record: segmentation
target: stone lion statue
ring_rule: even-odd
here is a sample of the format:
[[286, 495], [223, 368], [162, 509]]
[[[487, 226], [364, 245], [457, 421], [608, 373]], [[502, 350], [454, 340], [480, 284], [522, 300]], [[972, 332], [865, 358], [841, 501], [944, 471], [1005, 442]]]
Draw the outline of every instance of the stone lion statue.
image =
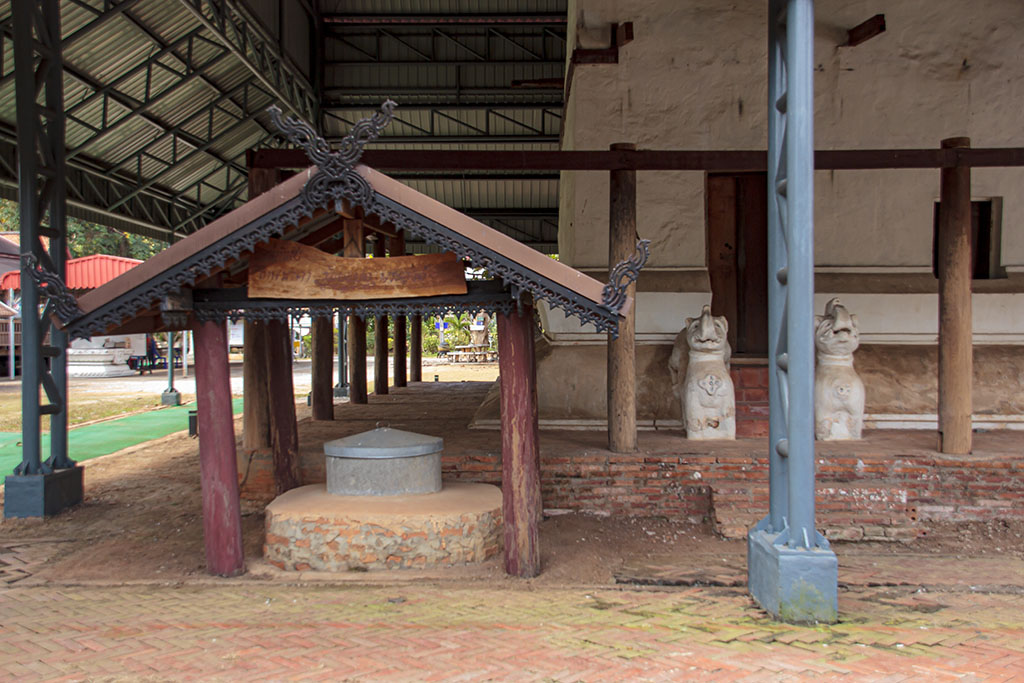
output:
[[[724, 316], [713, 317], [709, 306], [705, 304], [699, 317], [686, 319], [686, 326], [677, 337], [669, 363], [675, 395], [679, 398], [688, 440], [735, 439], [735, 392], [729, 369], [731, 350], [727, 340], [728, 324]], [[688, 360], [684, 375], [682, 371], [683, 344], [685, 340]]]
[[836, 297], [826, 304], [824, 316], [816, 316], [815, 344], [817, 351], [817, 365], [815, 377], [815, 435], [818, 440], [848, 440], [861, 438], [865, 403], [865, 387], [853, 366], [853, 354], [859, 345], [859, 334], [856, 316], [849, 313]]

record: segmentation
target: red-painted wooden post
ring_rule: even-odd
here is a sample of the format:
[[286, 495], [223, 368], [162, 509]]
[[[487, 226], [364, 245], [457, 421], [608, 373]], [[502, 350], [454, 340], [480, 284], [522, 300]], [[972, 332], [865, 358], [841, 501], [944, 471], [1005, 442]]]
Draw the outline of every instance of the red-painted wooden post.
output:
[[312, 331], [311, 396], [312, 416], [314, 420], [334, 420], [333, 389], [333, 373], [334, 331], [331, 317], [314, 317], [312, 323]]
[[288, 323], [281, 320], [271, 320], [267, 323], [268, 333], [267, 361], [270, 396], [270, 422], [275, 486], [278, 495], [300, 485], [297, 425], [293, 380], [293, 344]]
[[[377, 315], [375, 319], [375, 349], [374, 353], [375, 363], [375, 381], [374, 394], [379, 395], [388, 395], [388, 388], [389, 338], [388, 334], [389, 322], [388, 315]], [[374, 258], [386, 258], [386, 246], [383, 235], [378, 235], [373, 247]]]
[[508, 574], [526, 578], [537, 576], [540, 572], [540, 557], [538, 526], [542, 513], [534, 341], [533, 306], [528, 300], [519, 310], [507, 315], [499, 313], [497, 323], [501, 394], [500, 398], [502, 441], [502, 481], [505, 569]]
[[409, 361], [409, 381], [414, 382], [422, 382], [422, 316], [417, 314], [410, 316]]
[[[394, 342], [393, 361], [394, 387], [407, 387], [407, 321], [406, 316], [394, 316]], [[405, 256], [405, 246], [404, 233], [400, 232], [396, 236], [389, 239], [389, 252], [391, 256]]]
[[224, 323], [206, 322], [194, 326], [198, 419], [204, 540], [208, 572], [216, 575], [232, 576], [244, 573], [245, 566], [243, 550], [236, 452], [227, 346], [226, 327]]

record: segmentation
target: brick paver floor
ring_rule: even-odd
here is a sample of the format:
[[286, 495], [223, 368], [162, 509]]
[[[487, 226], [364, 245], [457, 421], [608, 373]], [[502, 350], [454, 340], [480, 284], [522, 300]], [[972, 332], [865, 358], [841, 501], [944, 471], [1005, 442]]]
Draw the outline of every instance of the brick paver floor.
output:
[[842, 622], [832, 626], [800, 627], [774, 623], [753, 606], [743, 588], [531, 588], [528, 582], [469, 587], [443, 584], [366, 585], [287, 585], [240, 580], [172, 586], [13, 586], [0, 592], [0, 676], [7, 679], [196, 680], [532, 680], [575, 681], [662, 680], [769, 680], [839, 677], [873, 680], [1024, 680], [1024, 594], [1010, 587], [998, 592], [930, 592], [902, 587], [853, 588], [841, 592]]

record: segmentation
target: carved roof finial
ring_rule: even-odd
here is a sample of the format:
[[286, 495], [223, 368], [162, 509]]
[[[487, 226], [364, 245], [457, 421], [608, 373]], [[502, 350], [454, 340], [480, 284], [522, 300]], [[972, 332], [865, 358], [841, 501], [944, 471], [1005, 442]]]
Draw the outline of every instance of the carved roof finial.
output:
[[391, 122], [396, 103], [388, 98], [381, 106], [379, 111], [370, 117], [359, 120], [341, 141], [337, 151], [332, 151], [330, 144], [323, 138], [306, 122], [294, 117], [281, 118], [281, 109], [274, 105], [267, 109], [274, 124], [289, 141], [305, 150], [310, 160], [323, 172], [333, 178], [338, 178], [359, 161], [365, 145], [378, 137], [383, 129]]

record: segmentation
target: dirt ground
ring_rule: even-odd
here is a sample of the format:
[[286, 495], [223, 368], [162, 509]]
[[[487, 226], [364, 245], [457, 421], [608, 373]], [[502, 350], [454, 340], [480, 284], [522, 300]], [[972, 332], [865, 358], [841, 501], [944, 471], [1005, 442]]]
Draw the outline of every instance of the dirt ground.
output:
[[[85, 463], [86, 501], [68, 512], [46, 520], [5, 520], [0, 526], [0, 543], [32, 542], [48, 545], [46, 563], [33, 575], [36, 580], [119, 582], [159, 579], [173, 582], [205, 577], [197, 441], [179, 433]], [[690, 568], [695, 581], [739, 582], [745, 569], [745, 544], [721, 539], [705, 527], [661, 518], [612, 517], [576, 512], [553, 511], [541, 524], [543, 574], [532, 582], [541, 585], [598, 585], [614, 583], [617, 576], [643, 570], [645, 564]], [[928, 555], [1014, 557], [1024, 560], [1024, 524], [1003, 521], [987, 523], [931, 525], [927, 536], [910, 543], [841, 543], [834, 545], [841, 558], [905, 554], [916, 557]], [[243, 501], [243, 531], [251, 578], [289, 578], [260, 560], [263, 538], [263, 504]], [[467, 581], [507, 581], [498, 558], [483, 565], [438, 573], [402, 571], [400, 580], [426, 577]], [[309, 420], [309, 409], [302, 403], [297, 406], [302, 441], [320, 441], [324, 429], [352, 431], [366, 427], [356, 422], [315, 423]], [[409, 403], [407, 413], [434, 420], [443, 428], [445, 410]], [[480, 448], [500, 448], [499, 432], [478, 431], [469, 433]], [[454, 368], [438, 365], [437, 374], [450, 377], [454, 373], [483, 376], [495, 370], [486, 367]], [[371, 402], [401, 403], [403, 396], [394, 391], [390, 397], [371, 397]], [[467, 415], [466, 409], [451, 412], [452, 428]], [[365, 573], [358, 573], [358, 581], [373, 580]], [[425, 368], [425, 379], [435, 373], [432, 368]], [[236, 434], [241, 430], [241, 417], [236, 419]], [[394, 572], [385, 572], [388, 580], [395, 580]], [[453, 397], [460, 385], [452, 384]]]
[[[7, 520], [0, 524], [0, 541], [31, 540], [52, 542], [53, 556], [35, 578], [65, 582], [126, 582], [157, 579], [176, 581], [205, 576], [197, 442], [184, 434], [177, 434], [86, 463], [87, 496], [84, 503], [60, 516], [45, 520]], [[647, 562], [693, 568], [696, 576], [740, 576], [746, 559], [744, 543], [717, 538], [707, 527], [658, 518], [612, 517], [578, 512], [548, 516], [541, 524], [543, 574], [533, 581], [539, 585], [612, 584], [619, 570]], [[910, 543], [856, 543], [835, 545], [840, 557], [865, 554], [948, 554], [986, 556], [1008, 554], [1024, 559], [1024, 528], [1008, 523], [937, 525], [927, 537]], [[281, 573], [262, 562], [263, 505], [243, 501], [243, 529], [246, 553], [253, 578], [281, 577]], [[506, 581], [499, 559], [494, 559], [481, 566], [446, 571], [444, 578], [455, 580]], [[404, 578], [440, 578], [429, 572], [409, 572]], [[366, 581], [366, 573], [351, 577]]]

